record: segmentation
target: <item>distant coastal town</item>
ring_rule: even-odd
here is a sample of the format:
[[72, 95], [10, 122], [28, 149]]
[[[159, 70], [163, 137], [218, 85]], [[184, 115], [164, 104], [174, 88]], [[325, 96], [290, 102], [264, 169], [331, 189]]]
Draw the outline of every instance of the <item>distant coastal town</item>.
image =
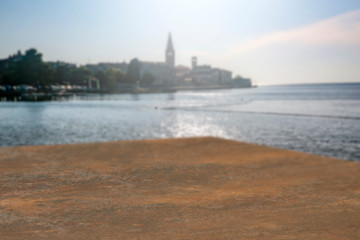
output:
[[61, 61], [51, 62], [46, 62], [42, 60], [42, 54], [33, 48], [26, 50], [24, 54], [20, 51], [12, 55], [5, 59], [0, 59], [0, 101], [30, 101], [53, 100], [77, 94], [100, 93], [143, 93], [166, 92], [175, 92], [179, 90], [216, 89], [239, 88], [248, 88], [253, 87], [251, 79], [238, 76], [233, 77], [231, 71], [206, 65], [200, 65], [196, 56], [191, 57], [191, 67], [175, 64], [175, 50], [172, 39], [171, 34], [169, 34], [165, 53], [165, 62], [159, 62], [144, 61], [134, 58], [128, 63], [124, 62], [120, 63], [108, 63], [88, 64], [81, 66]]

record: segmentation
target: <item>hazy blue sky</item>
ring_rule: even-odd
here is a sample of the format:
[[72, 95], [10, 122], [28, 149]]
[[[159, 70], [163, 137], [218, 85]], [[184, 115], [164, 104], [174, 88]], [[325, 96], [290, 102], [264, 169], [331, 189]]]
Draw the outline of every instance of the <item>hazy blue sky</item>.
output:
[[163, 61], [168, 32], [172, 33], [176, 54], [176, 63], [189, 66], [191, 56], [196, 55], [200, 64], [208, 64], [232, 70], [234, 74], [250, 77], [258, 84], [284, 84], [314, 82], [360, 82], [360, 0], [205, 0], [39, 0], [0, 0], [0, 58], [5, 58], [19, 49], [23, 51], [31, 47], [37, 48], [43, 55], [45, 60], [60, 60], [79, 64], [103, 62], [117, 62], [128, 61], [135, 57], [148, 61]]

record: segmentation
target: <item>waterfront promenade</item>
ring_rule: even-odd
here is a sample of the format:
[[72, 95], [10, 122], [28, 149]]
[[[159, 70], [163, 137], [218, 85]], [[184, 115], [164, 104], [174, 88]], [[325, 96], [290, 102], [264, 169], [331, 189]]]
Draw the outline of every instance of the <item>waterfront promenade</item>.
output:
[[215, 138], [190, 138], [186, 139], [151, 140], [44, 146], [0, 147], [0, 240], [28, 239], [101, 239], [105, 240], [126, 239], [360, 239], [360, 163], [323, 157]]

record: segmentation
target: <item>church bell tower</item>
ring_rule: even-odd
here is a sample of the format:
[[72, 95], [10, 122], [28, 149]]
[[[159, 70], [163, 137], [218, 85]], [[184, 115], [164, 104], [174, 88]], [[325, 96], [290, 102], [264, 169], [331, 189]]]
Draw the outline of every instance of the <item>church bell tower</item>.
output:
[[169, 32], [168, 43], [167, 41], [167, 46], [165, 54], [165, 62], [170, 65], [170, 66], [175, 67], [175, 51], [174, 51], [171, 35]]

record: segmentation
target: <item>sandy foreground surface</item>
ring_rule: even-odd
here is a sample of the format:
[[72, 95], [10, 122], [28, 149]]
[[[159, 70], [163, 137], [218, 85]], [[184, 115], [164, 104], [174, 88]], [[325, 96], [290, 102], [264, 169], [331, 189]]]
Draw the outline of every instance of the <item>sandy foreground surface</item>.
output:
[[67, 145], [12, 147], [0, 147], [0, 240], [33, 239], [107, 239], [321, 239], [360, 239], [360, 163], [334, 159], [215, 138], [190, 138], [184, 139], [129, 141]]

